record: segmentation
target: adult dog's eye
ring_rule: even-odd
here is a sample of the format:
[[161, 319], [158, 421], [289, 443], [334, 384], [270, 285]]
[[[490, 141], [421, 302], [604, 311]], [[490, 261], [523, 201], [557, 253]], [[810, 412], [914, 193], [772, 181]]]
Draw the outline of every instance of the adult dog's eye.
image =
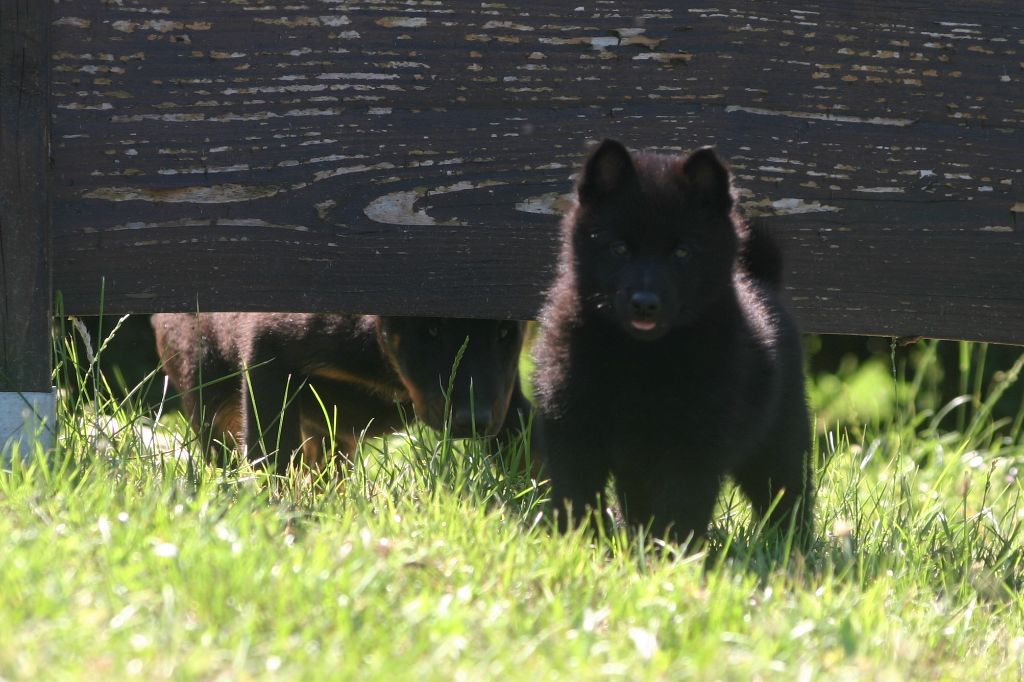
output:
[[504, 339], [508, 337], [510, 333], [510, 330], [508, 326], [501, 326], [498, 331], [498, 335], [500, 339]]
[[427, 327], [427, 332], [430, 336], [435, 338], [439, 336], [439, 329], [437, 325], [431, 325]]
[[611, 244], [610, 249], [612, 253], [616, 256], [622, 257], [629, 254], [629, 248], [624, 242], [620, 241], [616, 241]]
[[689, 256], [689, 252], [685, 247], [679, 246], [674, 249], [672, 253], [673, 258], [680, 260], [684, 260]]

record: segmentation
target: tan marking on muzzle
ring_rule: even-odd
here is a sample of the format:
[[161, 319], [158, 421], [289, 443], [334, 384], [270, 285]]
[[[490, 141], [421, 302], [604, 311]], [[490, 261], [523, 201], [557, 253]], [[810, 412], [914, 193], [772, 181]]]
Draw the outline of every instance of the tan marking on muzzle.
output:
[[311, 368], [307, 370], [310, 377], [322, 378], [338, 382], [351, 384], [359, 386], [379, 395], [392, 399], [400, 399], [405, 396], [397, 395], [396, 387], [371, 378], [355, 374], [336, 366], [329, 365]]

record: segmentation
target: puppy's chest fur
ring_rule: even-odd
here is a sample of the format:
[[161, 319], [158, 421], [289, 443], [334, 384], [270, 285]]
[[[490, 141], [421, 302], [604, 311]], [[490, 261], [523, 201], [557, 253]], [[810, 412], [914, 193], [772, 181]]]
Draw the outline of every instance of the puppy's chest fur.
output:
[[638, 462], [671, 454], [676, 459], [711, 460], [726, 464], [760, 436], [764, 426], [763, 414], [772, 412], [775, 377], [762, 349], [739, 334], [677, 331], [654, 343], [633, 340], [599, 325], [585, 325], [569, 332], [563, 382], [551, 387], [548, 403], [562, 407], [561, 419], [588, 422], [596, 432], [596, 441], [612, 462]]

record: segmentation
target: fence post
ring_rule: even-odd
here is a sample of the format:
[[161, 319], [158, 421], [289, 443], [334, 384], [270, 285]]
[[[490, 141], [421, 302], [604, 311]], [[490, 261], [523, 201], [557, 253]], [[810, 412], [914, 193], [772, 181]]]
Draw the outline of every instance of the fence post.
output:
[[50, 327], [52, 296], [50, 260], [49, 87], [49, 20], [52, 3], [48, 0], [0, 0], [0, 462], [9, 463], [13, 445], [19, 442], [22, 454], [40, 440], [45, 448], [52, 447], [55, 439], [55, 391], [52, 384]]

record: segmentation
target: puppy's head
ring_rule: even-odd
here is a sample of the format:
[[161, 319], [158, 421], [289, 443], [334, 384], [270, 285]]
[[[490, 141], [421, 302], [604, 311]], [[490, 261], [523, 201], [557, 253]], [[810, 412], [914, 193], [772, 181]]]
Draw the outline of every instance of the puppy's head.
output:
[[446, 397], [450, 397], [451, 432], [456, 438], [474, 435], [494, 435], [503, 424], [517, 381], [519, 356], [525, 332], [525, 323], [510, 321], [405, 317], [379, 317], [378, 334], [381, 345], [409, 395], [418, 417], [437, 430], [444, 428]]

